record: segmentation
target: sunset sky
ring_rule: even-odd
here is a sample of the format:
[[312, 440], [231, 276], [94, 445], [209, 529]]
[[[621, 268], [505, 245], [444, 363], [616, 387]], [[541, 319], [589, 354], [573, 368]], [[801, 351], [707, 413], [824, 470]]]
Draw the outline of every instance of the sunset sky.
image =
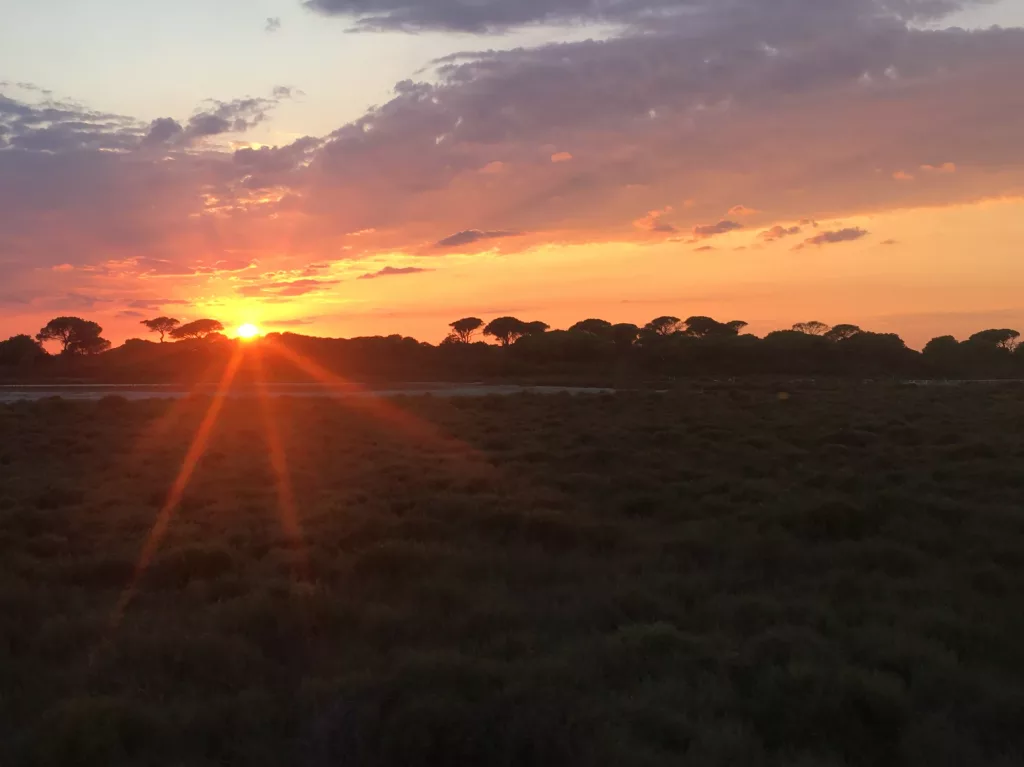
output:
[[1024, 2], [1016, 0], [455, 0], [52, 0], [5, 3], [0, 13], [0, 337], [35, 332], [51, 317], [68, 314], [97, 320], [114, 343], [145, 334], [139, 320], [161, 315], [332, 336], [405, 334], [436, 343], [458, 317], [510, 314], [563, 327], [587, 316], [641, 324], [661, 314], [747, 320], [755, 334], [813, 319], [899, 333], [917, 349], [932, 336], [1024, 324]]

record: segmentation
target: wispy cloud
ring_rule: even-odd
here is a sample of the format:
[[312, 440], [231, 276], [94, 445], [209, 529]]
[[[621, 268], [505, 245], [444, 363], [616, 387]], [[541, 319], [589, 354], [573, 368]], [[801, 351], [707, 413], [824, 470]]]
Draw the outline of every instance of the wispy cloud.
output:
[[383, 277], [407, 275], [432, 271], [432, 269], [416, 267], [394, 267], [388, 266], [376, 272], [366, 273], [357, 278], [360, 280], [366, 280], [375, 279]]

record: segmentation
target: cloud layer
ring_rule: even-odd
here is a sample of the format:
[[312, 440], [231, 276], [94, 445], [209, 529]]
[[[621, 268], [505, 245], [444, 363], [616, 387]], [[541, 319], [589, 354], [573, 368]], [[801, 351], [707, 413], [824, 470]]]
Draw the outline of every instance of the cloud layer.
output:
[[[6, 301], [46, 305], [70, 294], [100, 297], [125, 312], [146, 295], [175, 295], [163, 286], [188, 284], [191, 295], [209, 284], [254, 299], [278, 301], [327, 289], [311, 266], [391, 251], [431, 256], [562, 243], [668, 239], [682, 231], [698, 239], [729, 233], [770, 243], [808, 230], [788, 222], [1024, 193], [1024, 90], [1004, 87], [1006, 72], [1024, 71], [1024, 29], [973, 31], [920, 27], [965, 4], [935, 0], [534, 0], [480, 0], [309, 0], [318, 12], [349, 16], [359, 28], [495, 31], [530, 24], [613, 23], [609, 38], [512, 50], [470, 50], [438, 60], [423, 81], [401, 81], [388, 102], [325, 136], [304, 137], [283, 146], [233, 149], [228, 143], [271, 118], [275, 106], [294, 92], [282, 87], [269, 96], [203, 102], [194, 114], [147, 121], [103, 113], [16, 86], [0, 85], [0, 272]], [[815, 233], [802, 244], [816, 246], [858, 239], [860, 229]]]

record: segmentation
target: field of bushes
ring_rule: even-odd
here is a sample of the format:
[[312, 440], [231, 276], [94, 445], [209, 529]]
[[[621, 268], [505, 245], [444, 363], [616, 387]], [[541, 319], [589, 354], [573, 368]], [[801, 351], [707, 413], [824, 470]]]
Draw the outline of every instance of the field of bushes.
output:
[[166, 503], [212, 400], [18, 403], [0, 409], [0, 765], [509, 765], [793, 765], [1024, 765], [1024, 387], [1012, 384], [953, 387], [850, 385], [790, 387], [752, 385], [691, 387], [669, 393], [375, 401], [277, 400], [224, 402], [178, 503]]

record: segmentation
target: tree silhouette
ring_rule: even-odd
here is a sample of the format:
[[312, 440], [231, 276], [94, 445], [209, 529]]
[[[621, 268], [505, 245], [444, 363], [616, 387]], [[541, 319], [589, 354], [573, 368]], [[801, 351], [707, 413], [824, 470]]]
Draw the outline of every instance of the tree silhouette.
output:
[[484, 325], [483, 320], [475, 317], [468, 317], [456, 321], [450, 324], [454, 338], [463, 343], [470, 343], [474, 334]]
[[617, 348], [622, 350], [631, 348], [636, 342], [640, 332], [640, 328], [636, 325], [631, 323], [619, 323], [612, 326], [611, 331], [611, 336]]
[[569, 328], [569, 332], [585, 332], [603, 338], [611, 339], [614, 326], [609, 322], [601, 319], [591, 318], [575, 323]]
[[697, 338], [702, 338], [718, 336], [735, 336], [741, 330], [747, 326], [746, 322], [737, 320], [727, 323], [721, 323], [709, 317], [703, 316], [693, 316], [684, 321], [686, 326], [685, 331], [686, 335]]
[[487, 324], [483, 331], [484, 335], [493, 337], [503, 346], [508, 346], [528, 332], [527, 324], [516, 318], [507, 316], [498, 318]]
[[87, 354], [94, 354], [107, 350], [111, 345], [109, 341], [101, 337], [102, 327], [94, 322], [75, 317], [59, 317], [52, 320], [43, 328], [39, 332], [36, 337], [39, 342], [58, 341], [61, 345], [61, 353], [66, 355]]
[[984, 344], [1007, 350], [1012, 351], [1019, 345], [1020, 333], [1012, 329], [1005, 328], [1003, 329], [988, 329], [974, 334], [968, 339], [968, 343]]
[[810, 321], [797, 323], [792, 326], [793, 330], [807, 335], [816, 336], [825, 336], [832, 328], [825, 323], [818, 321]]
[[208, 319], [201, 319], [180, 326], [170, 331], [171, 337], [179, 340], [188, 339], [204, 339], [212, 335], [222, 333], [224, 329], [222, 323], [216, 320]]
[[644, 327], [644, 331], [660, 336], [669, 336], [674, 334], [683, 330], [683, 322], [679, 318], [670, 316], [663, 316], [655, 319], [650, 322]]
[[166, 334], [172, 332], [181, 324], [177, 318], [159, 317], [154, 319], [143, 320], [139, 323], [144, 325], [152, 332], [160, 334], [160, 343], [164, 342]]
[[20, 334], [0, 342], [0, 365], [20, 365], [47, 356], [46, 352], [39, 341], [26, 334]]
[[859, 326], [851, 324], [840, 324], [833, 327], [824, 334], [824, 337], [832, 341], [841, 341], [863, 332]]
[[548, 324], [541, 321], [534, 321], [526, 323], [525, 322], [523, 335], [543, 335], [550, 327]]

